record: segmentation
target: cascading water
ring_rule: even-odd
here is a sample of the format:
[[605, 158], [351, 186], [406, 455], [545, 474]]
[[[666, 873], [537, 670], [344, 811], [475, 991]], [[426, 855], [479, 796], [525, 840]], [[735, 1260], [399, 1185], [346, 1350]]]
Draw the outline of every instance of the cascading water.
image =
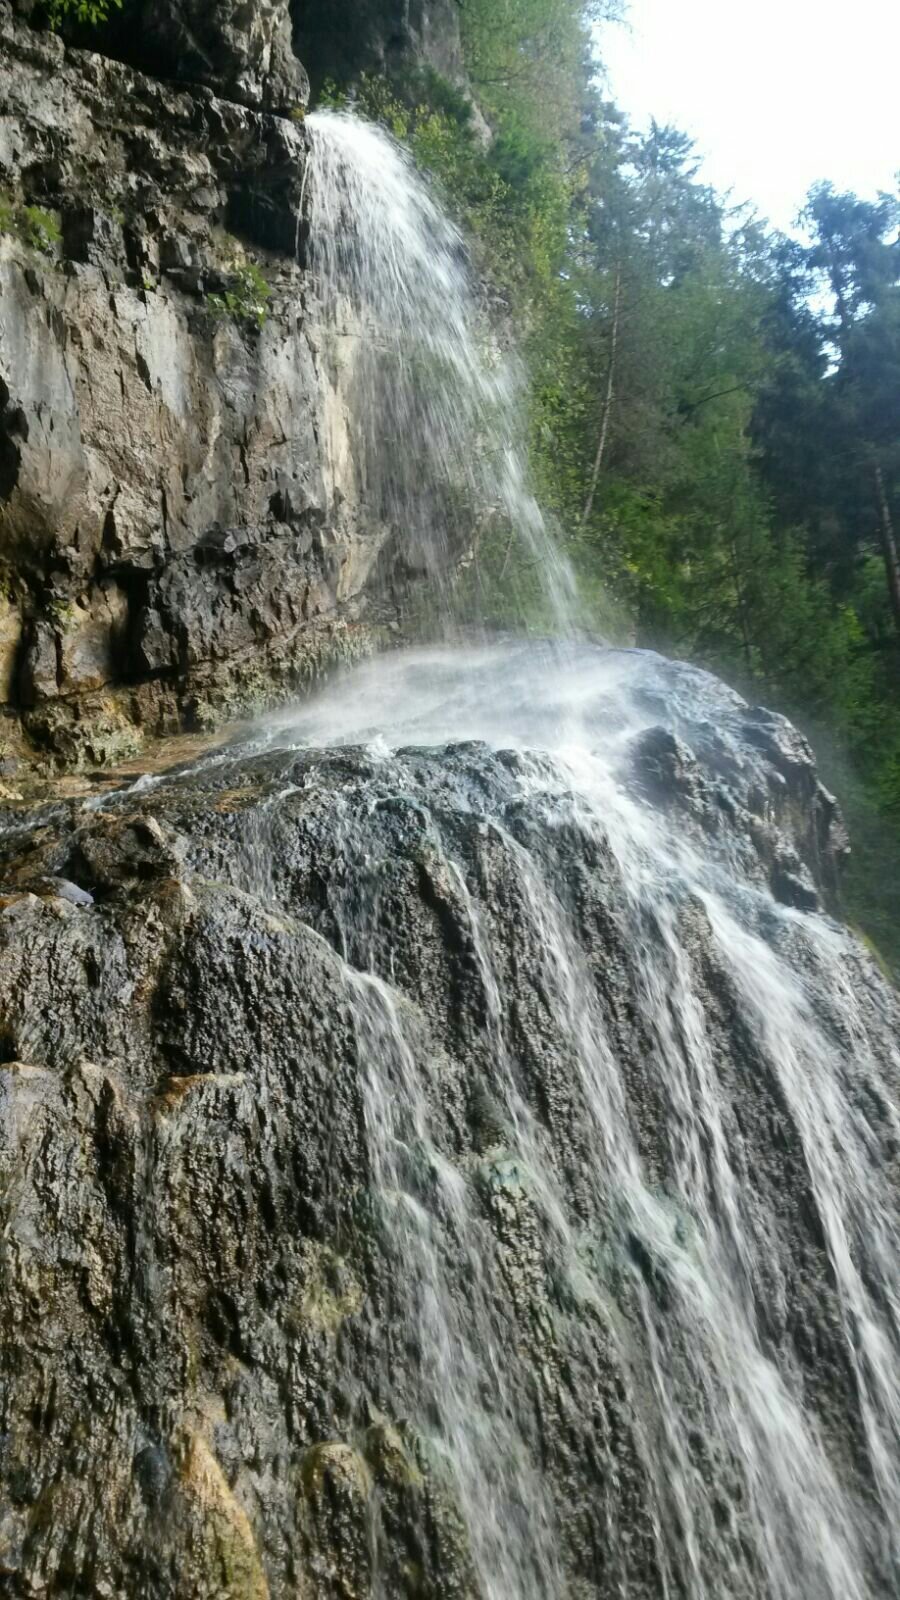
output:
[[326, 411], [328, 453], [333, 485], [351, 481], [369, 516], [379, 518], [399, 536], [405, 563], [427, 572], [446, 612], [453, 613], [453, 580], [461, 565], [476, 562], [486, 523], [509, 549], [520, 540], [532, 565], [540, 568], [540, 584], [557, 629], [568, 626], [574, 595], [571, 575], [552, 541], [528, 483], [523, 438], [522, 383], [516, 360], [495, 348], [481, 315], [464, 243], [401, 147], [379, 128], [345, 112], [317, 112], [306, 120], [312, 141], [308, 180], [309, 261], [324, 314], [324, 358], [337, 395]]
[[[474, 1593], [492, 1600], [560, 1600], [566, 1595], [683, 1595], [692, 1600], [864, 1600], [893, 1593], [900, 1569], [900, 1284], [895, 1167], [899, 1145], [897, 1009], [856, 941], [818, 909], [800, 863], [771, 841], [786, 771], [801, 771], [802, 744], [784, 722], [756, 712], [706, 674], [639, 653], [514, 645], [398, 656], [369, 665], [273, 730], [277, 744], [363, 748], [370, 754], [342, 786], [324, 857], [341, 859], [317, 919], [340, 949], [365, 1072], [365, 1113], [380, 1238], [394, 1287], [386, 1317], [383, 1389], [439, 1461], [466, 1527]], [[410, 957], [397, 921], [396, 880], [405, 859], [422, 863], [480, 1001], [462, 1005], [474, 1086], [491, 1099], [482, 1145], [455, 1126], [446, 1101], [467, 1092], [422, 1042], [422, 1013], [431, 1014], [426, 957]], [[575, 1484], [556, 1481], [558, 1380], [561, 1362], [579, 1406], [611, 1405], [599, 1373], [608, 1362], [617, 1373], [616, 1399], [602, 1424], [569, 1418], [595, 1565], [576, 1580], [569, 1562], [566, 1498]], [[392, 1374], [391, 1338], [408, 1339], [417, 1353], [412, 1380]], [[525, 1327], [510, 1327], [509, 1294], [523, 1296]]]
[[[513, 650], [383, 663], [360, 673], [297, 720], [292, 731], [313, 743], [365, 743], [378, 753], [370, 795], [344, 818], [347, 892], [332, 906], [366, 1068], [366, 1117], [383, 1233], [421, 1356], [412, 1408], [444, 1459], [470, 1540], [477, 1591], [489, 1600], [540, 1600], [575, 1593], [684, 1595], [696, 1600], [765, 1595], [777, 1600], [856, 1600], [890, 1591], [900, 1572], [900, 1260], [888, 1166], [896, 1149], [898, 1049], [872, 1011], [846, 977], [863, 957], [832, 921], [776, 902], [745, 839], [708, 812], [699, 831], [664, 818], [623, 781], [623, 752], [658, 711], [673, 730], [700, 729], [751, 810], [769, 816], [766, 773], [750, 784], [756, 761], [735, 697], [690, 671], [658, 679], [647, 657]], [[517, 435], [518, 385], [511, 366], [487, 362], [462, 242], [394, 142], [350, 115], [312, 118], [311, 257], [330, 316], [349, 407], [348, 433], [369, 502], [446, 576], [479, 508], [498, 509], [550, 576], [558, 619], [566, 617], [568, 584], [527, 486]], [[593, 1468], [595, 1530], [611, 1577], [577, 1586], [560, 1553], [560, 1525], [522, 1396], [535, 1384], [493, 1313], [498, 1243], [487, 1239], [474, 1158], [449, 1150], [431, 1121], [434, 1064], [418, 1056], [400, 991], [392, 988], [394, 931], [385, 919], [373, 831], [362, 817], [387, 804], [404, 811], [445, 881], [480, 984], [501, 1136], [480, 1165], [521, 1196], [541, 1240], [535, 1255], [555, 1262], [560, 1300], [581, 1300], [602, 1323], [629, 1398], [656, 1578], [631, 1573], [614, 1442]], [[504, 981], [508, 937], [447, 812], [423, 787], [420, 759], [396, 747], [476, 739], [523, 752], [515, 769], [520, 803], [541, 816], [546, 838], [522, 837], [512, 800], [467, 794], [461, 809], [509, 860], [544, 1025], [564, 1053], [577, 1129], [555, 1126], [522, 1080], [522, 1050]], [[596, 851], [617, 881], [616, 942], [631, 967], [619, 1004], [641, 1020], [641, 1064], [621, 1060], [616, 1013], [585, 952], [578, 892], [568, 878]], [[798, 1184], [792, 1203], [813, 1217], [824, 1305], [815, 1310], [794, 1292], [789, 1219], [779, 1198], [778, 1147]], [[843, 1451], [826, 1390], [837, 1374], [851, 1394], [857, 1438]], [[772, 1147], [764, 1174], [747, 1125], [754, 1095], [766, 1104]], [[615, 1306], [615, 1279], [633, 1278], [630, 1309]], [[709, 1010], [728, 1011], [729, 1054]], [[664, 1119], [652, 1135], [637, 1093]], [[829, 1349], [825, 1377], [813, 1370], [820, 1339]], [[570, 1168], [567, 1141], [584, 1152], [577, 1178]], [[576, 840], [568, 870], [559, 864], [570, 832]]]
[[[0, 1571], [23, 1574], [14, 1595], [142, 1594], [351, 1600], [889, 1600], [900, 1592], [900, 1005], [859, 942], [823, 909], [841, 846], [838, 819], [799, 734], [703, 673], [644, 652], [604, 649], [565, 638], [398, 652], [363, 666], [205, 762], [86, 805], [57, 806], [1, 835], [0, 977], [3, 987], [0, 1169], [5, 1271], [0, 1422]], [[461, 241], [391, 140], [343, 115], [311, 117], [310, 260], [317, 273], [334, 395], [332, 469], [438, 579], [451, 572], [486, 507], [527, 543], [565, 628], [568, 581], [525, 484], [514, 372], [485, 358]], [[95, 1481], [106, 1455], [117, 1469], [108, 1507]]]

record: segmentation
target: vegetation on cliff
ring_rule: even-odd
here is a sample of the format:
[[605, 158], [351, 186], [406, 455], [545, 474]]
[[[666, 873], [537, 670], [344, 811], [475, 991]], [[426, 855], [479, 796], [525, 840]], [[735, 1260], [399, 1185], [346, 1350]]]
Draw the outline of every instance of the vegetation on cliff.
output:
[[[875, 204], [817, 185], [796, 236], [785, 238], [702, 183], [690, 141], [672, 126], [637, 133], [605, 95], [589, 26], [611, 7], [570, 0], [461, 0], [464, 60], [476, 102], [430, 69], [366, 78], [353, 89], [364, 110], [388, 123], [433, 173], [474, 241], [480, 267], [522, 337], [530, 373], [532, 461], [544, 502], [556, 515], [582, 578], [591, 624], [702, 662], [793, 714], [815, 738], [850, 815], [857, 846], [848, 895], [885, 949], [900, 956], [900, 590], [896, 526], [900, 508], [900, 198], [884, 195]], [[481, 544], [483, 567], [510, 570], [505, 537], [502, 554]]]
[[109, 18], [111, 8], [122, 9], [122, 0], [45, 0], [44, 11], [49, 26], [55, 30], [68, 20], [78, 24], [95, 27], [105, 24]]

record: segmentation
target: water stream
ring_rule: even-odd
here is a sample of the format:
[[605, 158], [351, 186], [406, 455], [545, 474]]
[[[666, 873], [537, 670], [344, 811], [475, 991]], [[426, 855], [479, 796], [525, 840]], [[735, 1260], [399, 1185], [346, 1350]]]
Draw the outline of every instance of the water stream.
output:
[[[323, 924], [340, 952], [364, 1070], [365, 1121], [379, 1231], [395, 1287], [381, 1387], [431, 1452], [464, 1525], [472, 1591], [486, 1600], [559, 1600], [584, 1594], [723, 1600], [875, 1600], [900, 1584], [900, 1271], [896, 1177], [900, 1056], [891, 999], [858, 944], [818, 906], [806, 868], [783, 841], [815, 794], [788, 795], [805, 760], [788, 732], [704, 674], [639, 652], [515, 643], [401, 654], [358, 669], [307, 706], [267, 725], [265, 740], [298, 751], [364, 750], [371, 767], [344, 791], [331, 819], [342, 865]], [[326, 356], [335, 392], [329, 445], [334, 483], [351, 472], [361, 504], [396, 531], [413, 565], [424, 565], [451, 616], [455, 579], [492, 519], [525, 544], [551, 599], [557, 635], [572, 640], [573, 583], [527, 484], [519, 372], [488, 336], [463, 241], [404, 152], [383, 132], [344, 112], [312, 116], [309, 258], [323, 308]], [[423, 1042], [429, 979], [407, 951], [390, 893], [409, 837], [461, 944], [480, 1003], [469, 1068], [489, 1100], [492, 1133], [478, 1149], [448, 1126], [441, 1062]], [[661, 794], [635, 776], [635, 752], [651, 729], [671, 737]], [[390, 1342], [399, 1335], [419, 1352], [399, 1398]], [[596, 1553], [579, 1576], [568, 1517]], [[550, 1419], [563, 1392], [594, 1421]], [[510, 1292], [523, 1297], [526, 1329], [503, 1306]], [[553, 1440], [568, 1427], [574, 1456]]]
[[[463, 239], [395, 141], [348, 113], [312, 115], [307, 257], [315, 293], [331, 513], [432, 584], [436, 640], [358, 665], [192, 766], [146, 775], [128, 788], [13, 811], [1, 835], [5, 1391], [0, 1397], [0, 1591], [21, 1596], [195, 1595], [290, 1600], [897, 1600], [900, 1580], [900, 1001], [866, 948], [836, 915], [840, 822], [799, 733], [696, 667], [578, 637], [572, 579], [529, 486], [520, 374], [485, 321]], [[546, 598], [555, 637], [496, 637], [457, 626], [461, 575], [477, 573], [484, 544], [521, 553]]]
[[407, 158], [386, 134], [344, 113], [310, 117], [309, 255], [321, 307], [331, 485], [390, 528], [412, 567], [425, 568], [451, 617], [457, 576], [492, 521], [526, 547], [551, 601], [559, 639], [399, 652], [353, 670], [304, 706], [272, 719], [234, 758], [248, 795], [278, 753], [284, 777], [244, 820], [241, 847], [202, 869], [314, 928], [333, 950], [356, 1043], [367, 1171], [363, 1229], [334, 1202], [351, 1258], [361, 1237], [365, 1360], [351, 1337], [342, 1348], [341, 1390], [350, 1444], [373, 1416], [401, 1430], [408, 1486], [432, 1485], [404, 1526], [410, 1554], [402, 1582], [386, 1531], [391, 1498], [371, 1499], [371, 1593], [512, 1600], [885, 1600], [900, 1587], [900, 1256], [897, 1004], [860, 945], [821, 907], [810, 872], [827, 875], [831, 805], [796, 734], [703, 673], [639, 651], [606, 650], [574, 642], [571, 580], [527, 484], [518, 372], [487, 335], [463, 241]]
[[572, 576], [553, 541], [528, 483], [522, 377], [515, 356], [501, 350], [483, 315], [463, 239], [404, 150], [382, 129], [346, 112], [321, 111], [308, 118], [312, 147], [308, 179], [309, 261], [324, 316], [324, 361], [334, 387], [324, 418], [332, 489], [359, 499], [398, 536], [408, 566], [426, 571], [446, 615], [454, 612], [454, 589], [460, 571], [478, 560], [480, 542], [490, 535], [508, 548], [518, 541], [539, 573], [556, 631], [569, 629], [574, 599]]
[[[343, 867], [328, 897], [328, 924], [341, 952], [365, 1073], [365, 1112], [381, 1236], [397, 1290], [391, 1316], [420, 1352], [403, 1411], [439, 1461], [465, 1525], [478, 1593], [488, 1600], [559, 1600], [574, 1594], [687, 1596], [689, 1600], [867, 1600], [892, 1593], [900, 1572], [900, 1263], [896, 1185], [900, 1051], [890, 997], [856, 941], [824, 913], [779, 902], [753, 839], [747, 805], [772, 824], [782, 779], [772, 765], [788, 726], [758, 715], [709, 675], [642, 652], [515, 643], [397, 654], [356, 669], [315, 701], [269, 724], [265, 739], [291, 751], [365, 750], [367, 766], [333, 817]], [[411, 971], [391, 905], [399, 837], [383, 818], [396, 815], [452, 910], [482, 1004], [472, 1073], [487, 1071], [497, 1128], [480, 1154], [447, 1136], [440, 1065], [421, 1039], [431, 997]], [[580, 1465], [601, 1560], [582, 1592], [566, 1568], [566, 1500], [534, 1429], [563, 1351], [590, 1374], [601, 1349], [620, 1376], [623, 1428]], [[634, 751], [660, 726], [678, 739], [688, 778], [679, 804], [652, 803], [634, 772]], [[535, 1322], [510, 1340], [508, 1249]], [[524, 1266], [503, 1231], [505, 1208], [532, 1231]], [[581, 1354], [561, 1307], [585, 1319]], [[574, 1394], [589, 1408], [590, 1385], [581, 1373]], [[383, 1388], [398, 1403], [389, 1357]], [[567, 1116], [553, 1114], [554, 1094], [565, 1093]], [[630, 1505], [628, 1472], [643, 1484]]]

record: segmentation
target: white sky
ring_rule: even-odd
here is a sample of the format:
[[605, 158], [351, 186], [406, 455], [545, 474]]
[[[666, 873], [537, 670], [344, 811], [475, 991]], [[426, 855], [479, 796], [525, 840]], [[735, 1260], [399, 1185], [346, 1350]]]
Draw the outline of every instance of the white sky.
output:
[[610, 94], [637, 127], [645, 127], [651, 115], [691, 133], [704, 157], [703, 176], [738, 201], [749, 200], [777, 226], [789, 229], [810, 185], [821, 177], [868, 197], [893, 184], [900, 165], [900, 0], [663, 0], [629, 0], [627, 25], [603, 25], [598, 34]]

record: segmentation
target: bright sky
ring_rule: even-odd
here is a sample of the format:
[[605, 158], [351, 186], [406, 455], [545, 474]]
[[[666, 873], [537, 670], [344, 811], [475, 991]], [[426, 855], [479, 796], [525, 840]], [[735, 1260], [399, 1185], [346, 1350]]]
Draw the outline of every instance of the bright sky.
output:
[[672, 122], [694, 137], [704, 157], [703, 176], [738, 201], [749, 200], [778, 227], [790, 227], [810, 185], [821, 177], [871, 198], [881, 188], [892, 188], [900, 165], [900, 5], [897, 0], [629, 0], [627, 25], [603, 25], [598, 38], [612, 96], [637, 127], [646, 127], [652, 114], [660, 122]]

